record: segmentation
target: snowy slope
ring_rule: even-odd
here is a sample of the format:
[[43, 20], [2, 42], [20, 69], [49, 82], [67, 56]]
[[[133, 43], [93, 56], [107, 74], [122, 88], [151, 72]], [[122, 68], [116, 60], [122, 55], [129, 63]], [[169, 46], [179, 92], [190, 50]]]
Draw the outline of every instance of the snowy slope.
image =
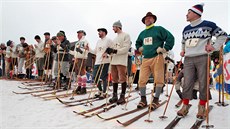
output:
[[[0, 80], [0, 84], [1, 90], [0, 94], [1, 96], [0, 104], [1, 108], [0, 127], [2, 129], [98, 129], [120, 129], [124, 128], [129, 129], [164, 129], [171, 120], [175, 117], [177, 109], [174, 106], [179, 99], [174, 91], [166, 114], [168, 118], [164, 120], [158, 119], [163, 113], [165, 105], [155, 111], [151, 113], [151, 117], [152, 123], [147, 123], [143, 121], [149, 117], [146, 116], [132, 124], [126, 127], [119, 125], [115, 120], [107, 121], [102, 120], [96, 116], [89, 118], [85, 118], [82, 116], [77, 115], [72, 112], [74, 110], [79, 111], [91, 108], [83, 106], [71, 107], [66, 107], [62, 104], [57, 101], [58, 100], [44, 101], [43, 99], [34, 97], [30, 95], [17, 95], [11, 92], [14, 91], [28, 91], [17, 88], [19, 87], [16, 86], [23, 85], [19, 82], [13, 81], [8, 81]], [[218, 94], [216, 91], [212, 91], [213, 99], [210, 103], [213, 104], [214, 108], [210, 114], [210, 124], [214, 124], [216, 129], [230, 129], [230, 123], [228, 123], [230, 119], [230, 106], [226, 107], [219, 107], [214, 104], [218, 99]], [[179, 122], [175, 129], [189, 129], [195, 120], [197, 109], [197, 105], [198, 101], [191, 101], [192, 106], [190, 111], [187, 117]], [[124, 112], [124, 110], [122, 110], [123, 106], [118, 106], [108, 112], [101, 114], [101, 116], [112, 116], [119, 113]], [[139, 101], [139, 98], [135, 100], [128, 103], [128, 109], [134, 109]], [[119, 118], [120, 121], [124, 121], [139, 113], [135, 113], [130, 115]], [[93, 103], [95, 107], [105, 102], [105, 100]], [[87, 95], [74, 97], [75, 99], [86, 98]], [[166, 100], [166, 96], [162, 94], [161, 100]], [[132, 93], [132, 98], [139, 95], [136, 93]], [[148, 84], [149, 92], [152, 87], [152, 84]], [[230, 101], [225, 101], [228, 103]]]

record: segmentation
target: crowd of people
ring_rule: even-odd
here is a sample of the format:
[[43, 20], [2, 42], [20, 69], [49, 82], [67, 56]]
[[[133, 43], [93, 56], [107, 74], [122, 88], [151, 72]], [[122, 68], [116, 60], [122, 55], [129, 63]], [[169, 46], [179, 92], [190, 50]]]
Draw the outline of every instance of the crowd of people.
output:
[[[113, 40], [107, 37], [108, 32], [106, 28], [98, 28], [98, 33], [99, 37], [95, 49], [91, 48], [89, 43], [86, 38], [86, 32], [82, 30], [77, 31], [78, 42], [69, 42], [64, 31], [59, 31], [55, 36], [51, 37], [49, 32], [44, 32], [45, 41], [43, 42], [38, 34], [33, 38], [38, 42], [34, 45], [27, 44], [24, 37], [20, 37], [20, 44], [16, 45], [12, 40], [7, 41], [6, 46], [1, 43], [1, 56], [3, 75], [10, 79], [15, 78], [25, 78], [32, 79], [32, 72], [33, 64], [36, 63], [37, 75], [37, 79], [52, 82], [54, 88], [62, 88], [66, 90], [71, 89], [71, 82], [75, 81], [77, 87], [75, 91], [78, 94], [86, 94], [87, 72], [92, 71], [92, 75], [93, 85], [97, 86], [99, 91], [95, 96], [101, 99], [104, 99], [108, 90], [108, 85], [111, 80], [113, 88], [112, 96], [109, 100], [110, 103], [125, 104], [125, 99], [126, 89], [133, 84], [137, 84], [136, 90], [140, 91], [141, 100], [136, 108], [145, 108], [148, 104], [146, 97], [146, 84], [148, 83], [150, 74], [154, 79], [154, 97], [152, 103], [152, 107], [158, 105], [160, 96], [166, 83], [175, 84], [179, 98], [183, 100], [183, 107], [176, 113], [180, 116], [187, 115], [189, 108], [189, 100], [193, 99], [197, 99], [196, 93], [199, 91], [198, 118], [204, 118], [205, 114], [205, 105], [207, 101], [207, 83], [210, 72], [208, 71], [210, 54], [211, 52], [220, 50], [221, 46], [226, 42], [228, 47], [223, 50], [229, 52], [229, 36], [219, 27], [213, 22], [201, 19], [203, 11], [203, 4], [198, 4], [190, 7], [186, 16], [187, 20], [190, 24], [184, 28], [180, 56], [184, 58], [183, 66], [181, 60], [175, 65], [174, 56], [172, 50], [175, 42], [173, 34], [165, 28], [154, 24], [157, 20], [157, 16], [149, 12], [141, 20], [146, 27], [139, 35], [135, 43], [136, 49], [132, 48], [129, 34], [122, 31], [122, 24], [119, 20], [113, 23], [113, 30], [117, 35]], [[121, 93], [118, 98], [118, 89], [119, 83], [121, 86]], [[212, 36], [216, 37], [215, 43], [212, 43]], [[27, 73], [23, 75], [23, 66]], [[88, 66], [87, 62], [92, 62]], [[183, 90], [181, 92], [181, 86]]]

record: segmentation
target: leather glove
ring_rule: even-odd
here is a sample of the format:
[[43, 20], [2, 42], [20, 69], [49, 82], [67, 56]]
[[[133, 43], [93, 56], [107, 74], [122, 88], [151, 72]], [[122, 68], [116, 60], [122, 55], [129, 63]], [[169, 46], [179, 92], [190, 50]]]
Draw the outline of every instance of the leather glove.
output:
[[80, 48], [76, 48], [76, 51], [82, 54], [83, 52]]
[[157, 52], [158, 54], [163, 53], [161, 54], [168, 52], [163, 48], [159, 47], [157, 48]]
[[109, 54], [113, 53], [116, 54], [117, 52], [117, 50], [113, 49], [108, 47], [105, 52], [105, 53]]

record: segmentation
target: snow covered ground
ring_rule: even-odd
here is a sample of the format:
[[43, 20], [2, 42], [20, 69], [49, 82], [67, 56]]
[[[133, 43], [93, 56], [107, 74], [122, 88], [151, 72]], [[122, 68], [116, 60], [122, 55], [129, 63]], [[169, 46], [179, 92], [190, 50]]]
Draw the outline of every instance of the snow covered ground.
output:
[[[151, 117], [152, 123], [147, 123], [143, 121], [149, 117], [145, 115], [143, 118], [128, 126], [124, 127], [118, 124], [116, 120], [106, 121], [102, 120], [96, 116], [90, 118], [86, 118], [82, 116], [77, 115], [73, 113], [74, 110], [79, 111], [89, 109], [90, 107], [81, 106], [73, 107], [66, 107], [62, 104], [56, 100], [44, 101], [43, 99], [31, 96], [30, 94], [24, 95], [18, 95], [11, 92], [14, 91], [23, 92], [28, 90], [23, 90], [18, 88], [19, 84], [23, 86], [20, 82], [0, 80], [0, 85], [1, 89], [0, 96], [1, 115], [0, 120], [0, 129], [120, 129], [124, 128], [129, 129], [164, 129], [167, 125], [175, 116], [178, 109], [174, 107], [175, 103], [178, 101], [178, 97], [174, 91], [166, 114], [168, 118], [164, 120], [158, 119], [163, 113], [165, 105], [155, 111], [151, 113]], [[214, 125], [216, 129], [230, 129], [230, 124], [229, 122], [230, 118], [230, 106], [224, 107], [219, 107], [214, 104], [218, 99], [218, 92], [212, 90], [213, 100], [209, 101], [215, 107], [210, 114], [210, 124]], [[176, 127], [176, 129], [189, 129], [194, 122], [197, 110], [197, 106], [198, 100], [193, 100], [195, 101], [191, 101], [192, 106], [189, 113], [187, 117], [181, 120]], [[117, 107], [105, 113], [100, 115], [106, 117], [112, 116], [119, 113], [124, 112], [124, 110], [122, 110], [123, 106], [117, 106]], [[139, 98], [135, 100], [130, 102], [127, 107], [130, 110], [135, 108], [140, 99]], [[140, 111], [140, 112], [119, 118], [120, 121], [124, 121], [131, 117], [136, 115], [144, 111]], [[105, 102], [105, 100], [92, 103], [96, 106], [101, 104]], [[89, 95], [84, 95], [82, 96], [76, 96], [74, 100], [86, 97], [85, 98]], [[132, 93], [132, 97], [139, 96], [136, 92]], [[165, 95], [162, 95], [161, 100], [166, 100]], [[150, 92], [151, 84], [148, 85], [149, 88], [147, 93]], [[226, 103], [230, 103], [227, 100]]]

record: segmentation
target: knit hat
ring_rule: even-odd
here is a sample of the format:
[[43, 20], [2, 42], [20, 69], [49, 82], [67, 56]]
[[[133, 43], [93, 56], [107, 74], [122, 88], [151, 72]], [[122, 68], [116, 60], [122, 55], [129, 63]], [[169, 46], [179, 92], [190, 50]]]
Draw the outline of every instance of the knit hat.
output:
[[58, 32], [57, 35], [57, 37], [61, 36], [65, 36], [62, 32]]
[[108, 33], [106, 29], [104, 28], [100, 28], [96, 30], [99, 31], [105, 32], [106, 35]]
[[155, 19], [154, 23], [155, 23], [157, 19], [156, 15], [154, 15], [150, 12], [147, 12], [146, 17], [145, 15], [142, 19], [142, 21], [145, 25], [145, 18], [149, 16], [151, 16]]
[[203, 9], [204, 3], [199, 4], [195, 5], [188, 10], [190, 10], [197, 14], [197, 15], [201, 16], [203, 12]]
[[86, 36], [86, 32], [84, 30], [80, 30], [76, 32], [79, 33], [83, 33], [84, 35], [85, 36]]
[[117, 21], [113, 23], [113, 27], [118, 27], [122, 28], [122, 25], [119, 19], [118, 21]]

